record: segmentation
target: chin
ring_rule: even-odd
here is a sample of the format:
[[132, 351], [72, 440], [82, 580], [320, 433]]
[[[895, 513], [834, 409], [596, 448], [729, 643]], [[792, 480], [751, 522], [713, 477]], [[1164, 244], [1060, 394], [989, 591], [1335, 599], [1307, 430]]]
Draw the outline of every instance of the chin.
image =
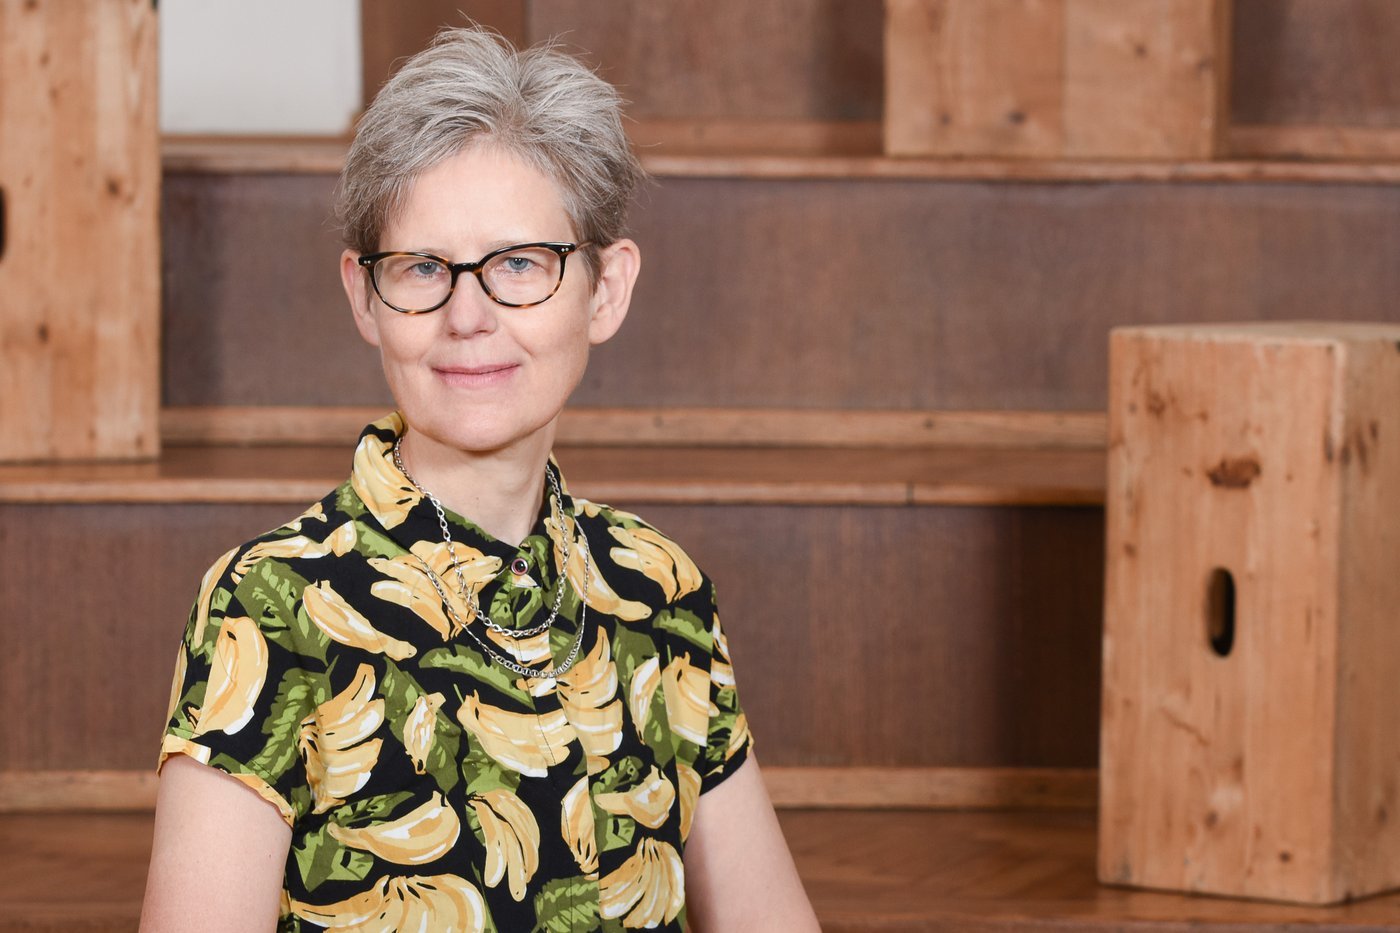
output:
[[534, 420], [506, 422], [495, 418], [464, 416], [445, 421], [438, 412], [427, 418], [416, 418], [405, 411], [405, 419], [410, 427], [441, 445], [466, 452], [481, 454], [493, 453], [526, 442], [541, 435], [555, 419], [551, 418], [538, 423]]

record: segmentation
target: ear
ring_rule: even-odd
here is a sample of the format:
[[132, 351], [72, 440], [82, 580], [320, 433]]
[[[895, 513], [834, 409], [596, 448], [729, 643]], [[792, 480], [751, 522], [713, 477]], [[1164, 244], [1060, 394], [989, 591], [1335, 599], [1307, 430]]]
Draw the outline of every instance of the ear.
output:
[[367, 273], [358, 263], [359, 253], [347, 249], [341, 254], [340, 269], [342, 284], [351, 307], [356, 326], [363, 339], [372, 346], [378, 347], [380, 343], [378, 328], [373, 306], [375, 299]]
[[629, 309], [633, 288], [640, 270], [640, 252], [636, 243], [629, 239], [621, 239], [601, 251], [598, 277], [591, 300], [591, 312], [589, 324], [589, 340], [592, 345], [602, 344], [612, 337], [621, 325]]

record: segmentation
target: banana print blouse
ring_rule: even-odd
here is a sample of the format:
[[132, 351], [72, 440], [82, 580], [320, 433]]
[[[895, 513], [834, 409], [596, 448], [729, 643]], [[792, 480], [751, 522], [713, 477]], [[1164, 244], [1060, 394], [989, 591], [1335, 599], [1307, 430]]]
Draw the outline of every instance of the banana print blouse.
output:
[[[515, 629], [549, 618], [564, 535], [573, 531], [566, 596], [552, 629], [518, 641], [487, 633], [460, 593], [435, 511], [392, 462], [391, 446], [404, 425], [396, 413], [366, 427], [355, 453], [351, 478], [297, 519], [224, 555], [206, 574], [180, 648], [160, 760], [182, 753], [228, 773], [274, 804], [292, 829], [279, 930], [585, 931], [642, 928], [680, 930], [684, 921], [683, 851], [697, 799], [736, 770], [752, 745], [709, 581], [677, 545], [633, 515], [564, 494], [557, 513], [548, 494], [533, 532], [515, 549], [448, 512], [464, 583], [497, 622]], [[558, 679], [524, 678], [493, 661], [471, 636], [486, 637], [530, 667], [546, 671], [568, 656], [582, 617], [584, 634], [575, 665]], [[431, 569], [456, 610], [455, 618], [427, 575]]]

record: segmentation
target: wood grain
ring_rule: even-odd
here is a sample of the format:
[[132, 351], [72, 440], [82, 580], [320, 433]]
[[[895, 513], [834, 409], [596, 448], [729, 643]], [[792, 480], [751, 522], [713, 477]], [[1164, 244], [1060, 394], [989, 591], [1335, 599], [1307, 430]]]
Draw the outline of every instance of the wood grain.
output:
[[[921, 504], [1093, 505], [1102, 502], [1104, 461], [1102, 450], [1041, 448], [1015, 449], [939, 447], [925, 449], [665, 446], [560, 447], [555, 449], [576, 493], [601, 501], [712, 504], [760, 503], [884, 505]], [[282, 503], [295, 506], [313, 502], [348, 475], [350, 444], [333, 447], [170, 447], [157, 462], [0, 467], [0, 503]]]
[[500, 33], [517, 46], [526, 44], [527, 0], [415, 0], [411, 2], [387, 4], [360, 0], [362, 82], [364, 103], [368, 105], [383, 84], [409, 56], [427, 47], [436, 33], [443, 27], [480, 23]]
[[[678, 446], [923, 448], [936, 447], [1102, 449], [1106, 430], [1105, 417], [1098, 412], [976, 412], [768, 409], [658, 408], [598, 409], [570, 407], [562, 415], [556, 440], [563, 446]], [[255, 407], [221, 406], [166, 408], [161, 413], [161, 434], [166, 443], [201, 446], [252, 445], [341, 445], [384, 411], [374, 408], [282, 406]]]
[[[1322, 908], [1130, 891], [1099, 886], [1093, 876], [1094, 823], [1092, 814], [1071, 812], [925, 812], [782, 810], [778, 818], [823, 929], [829, 933], [1211, 933], [1376, 933], [1400, 926], [1400, 894], [1337, 907]], [[151, 844], [152, 822], [150, 814], [32, 814], [0, 817], [0, 845], [10, 855], [0, 876], [0, 933], [126, 933], [136, 926]]]
[[1145, 5], [1102, 0], [888, 0], [886, 7], [886, 153], [911, 155], [1126, 159], [1149, 158], [1203, 159], [1216, 155], [1225, 118], [1229, 44], [1229, 5], [1222, 0], [1171, 0]]
[[[1400, 389], [1400, 326], [1316, 325], [1128, 328], [1114, 334], [1105, 645], [1101, 876], [1110, 882], [1328, 904], [1400, 885], [1400, 829], [1390, 821], [1400, 780], [1400, 744], [1391, 727], [1400, 692], [1400, 638], [1393, 623], [1400, 585], [1386, 556], [1395, 537], [1394, 506], [1400, 499], [1400, 452], [1389, 449], [1400, 430], [1400, 415], [1390, 401]], [[1212, 606], [1210, 585], [1222, 571], [1233, 575], [1228, 612]], [[1227, 623], [1233, 632], [1227, 644], [1212, 639]]]
[[885, 152], [894, 155], [1053, 157], [1064, 153], [1065, 5], [1063, 0], [886, 0], [885, 121]]
[[1064, 23], [1063, 153], [1070, 157], [1207, 159], [1222, 153], [1223, 133], [1228, 120], [1229, 62], [1232, 0], [1171, 0], [1147, 4], [1122, 3], [1117, 0], [1065, 0]]
[[159, 282], [159, 168], [156, 93], [156, 14], [146, 0], [105, 0], [77, 5], [0, 0], [0, 109], [5, 145], [0, 147], [0, 184], [4, 200], [4, 250], [0, 265], [0, 461], [148, 457], [158, 451], [157, 409]]
[[[1093, 769], [1047, 768], [888, 767], [882, 768], [764, 767], [763, 774], [770, 798], [779, 808], [972, 809], [1092, 809], [1098, 784]], [[150, 811], [155, 808], [158, 776], [154, 768], [143, 771], [0, 771], [0, 814]]]
[[1254, 159], [1332, 159], [1358, 162], [1388, 160], [1394, 165], [1400, 160], [1400, 125], [1393, 126], [1297, 125], [1282, 124], [1278, 125], [1235, 125], [1227, 129], [1227, 150], [1235, 157]]
[[[806, 767], [1086, 768], [1096, 756], [1103, 513], [1094, 508], [667, 505], [616, 499], [679, 540], [717, 583], [744, 704], [766, 765]], [[203, 572], [226, 549], [295, 516], [304, 504], [208, 505], [159, 502], [150, 504], [0, 505], [0, 706], [10, 713], [0, 724], [0, 771], [151, 770], [180, 637]]]

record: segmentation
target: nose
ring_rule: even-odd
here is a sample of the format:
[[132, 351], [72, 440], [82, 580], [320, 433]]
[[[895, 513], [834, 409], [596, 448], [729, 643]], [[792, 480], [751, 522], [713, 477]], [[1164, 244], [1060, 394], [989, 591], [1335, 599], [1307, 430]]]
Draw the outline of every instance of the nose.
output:
[[501, 309], [485, 292], [473, 274], [464, 272], [460, 276], [449, 300], [440, 310], [445, 328], [451, 336], [468, 337], [493, 332], [498, 324], [498, 313]]

